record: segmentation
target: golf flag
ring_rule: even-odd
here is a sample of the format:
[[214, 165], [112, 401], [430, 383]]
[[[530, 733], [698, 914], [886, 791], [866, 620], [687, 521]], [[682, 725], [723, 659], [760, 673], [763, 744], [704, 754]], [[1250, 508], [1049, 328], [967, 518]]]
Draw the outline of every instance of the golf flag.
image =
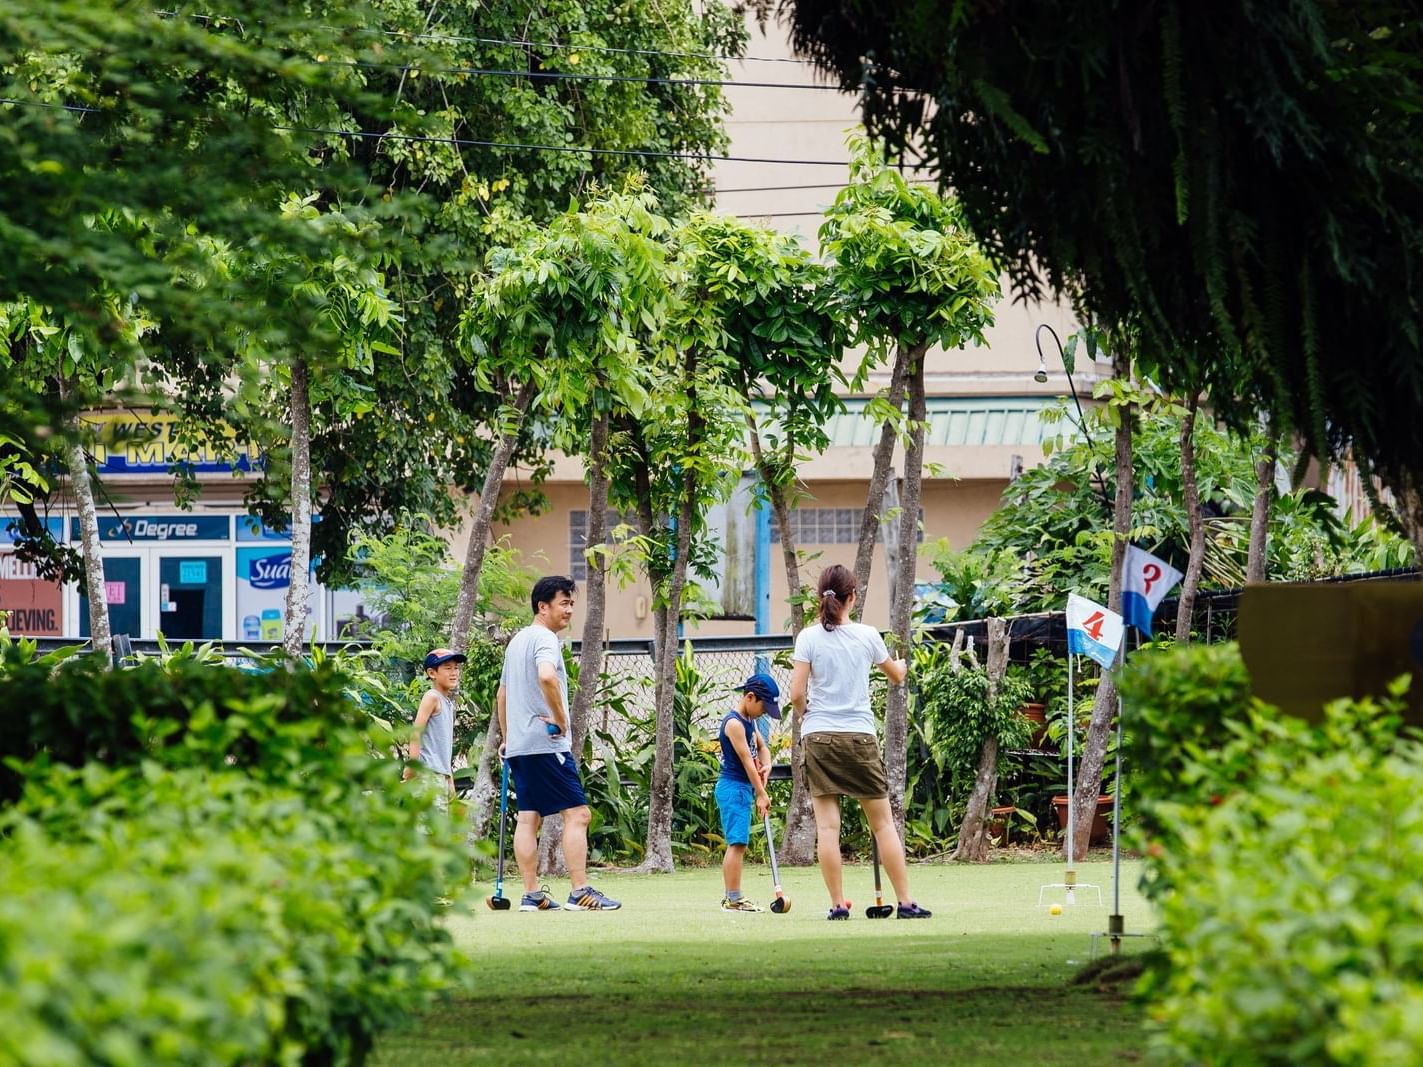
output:
[[1069, 652], [1088, 655], [1106, 669], [1113, 666], [1123, 638], [1124, 628], [1122, 616], [1076, 594], [1069, 594], [1066, 613]]
[[1152, 635], [1152, 619], [1159, 602], [1182, 580], [1183, 574], [1149, 552], [1129, 545], [1123, 565], [1122, 608], [1126, 623], [1136, 628], [1149, 639]]

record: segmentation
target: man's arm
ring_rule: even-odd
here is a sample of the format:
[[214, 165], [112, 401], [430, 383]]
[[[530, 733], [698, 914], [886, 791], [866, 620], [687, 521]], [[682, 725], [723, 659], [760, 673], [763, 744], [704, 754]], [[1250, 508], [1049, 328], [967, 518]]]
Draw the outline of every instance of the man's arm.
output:
[[[413, 727], [413, 732], [408, 751], [408, 757], [411, 762], [419, 761], [421, 750], [421, 741], [425, 727], [436, 708], [437, 702], [434, 692], [426, 692], [419, 706]], [[403, 778], [408, 779], [414, 774], [414, 767], [407, 766], [403, 773]]]
[[769, 810], [769, 798], [747, 741], [744, 729], [733, 729], [726, 732], [755, 792], [758, 815], [764, 817]]
[[503, 755], [504, 746], [508, 738], [507, 725], [507, 695], [505, 686], [501, 681], [496, 694], [496, 709], [500, 743], [500, 754]]
[[540, 662], [538, 666], [539, 684], [547, 706], [550, 710], [550, 715], [544, 717], [546, 721], [555, 723], [563, 734], [568, 734], [568, 720], [564, 707], [557, 669], [552, 663]]

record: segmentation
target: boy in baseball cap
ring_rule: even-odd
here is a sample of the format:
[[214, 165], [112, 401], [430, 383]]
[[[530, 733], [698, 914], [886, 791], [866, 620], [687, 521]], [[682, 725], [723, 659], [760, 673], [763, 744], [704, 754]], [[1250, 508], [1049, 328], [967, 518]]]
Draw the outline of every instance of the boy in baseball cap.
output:
[[[424, 695], [418, 708], [409, 749], [410, 761], [419, 763], [444, 779], [446, 798], [454, 793], [452, 761], [453, 753], [453, 730], [455, 711], [453, 696], [460, 680], [461, 666], [468, 659], [465, 655], [446, 648], [436, 648], [427, 653], [423, 666], [432, 688]], [[404, 776], [407, 780], [414, 775], [414, 767], [407, 767]]]
[[721, 772], [715, 791], [726, 849], [723, 864], [725, 894], [720, 909], [730, 912], [757, 912], [765, 910], [741, 895], [741, 879], [745, 852], [749, 841], [751, 810], [753, 798], [760, 818], [768, 813], [770, 801], [765, 787], [770, 773], [771, 755], [766, 741], [754, 724], [763, 714], [778, 720], [781, 716], [778, 685], [769, 675], [759, 672], [746, 679], [736, 709], [725, 716], [720, 724]]

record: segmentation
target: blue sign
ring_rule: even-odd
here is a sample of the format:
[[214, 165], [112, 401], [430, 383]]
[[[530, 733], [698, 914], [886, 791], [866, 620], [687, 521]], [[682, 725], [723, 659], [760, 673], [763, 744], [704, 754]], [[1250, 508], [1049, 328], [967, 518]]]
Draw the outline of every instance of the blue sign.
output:
[[290, 585], [291, 551], [243, 558], [239, 576], [250, 582], [252, 588], [260, 590], [285, 589]]
[[[290, 530], [278, 531], [267, 527], [259, 518], [249, 515], [236, 516], [237, 525], [236, 540], [240, 543], [263, 542], [281, 542], [285, 543], [290, 541]], [[315, 513], [312, 517], [313, 526], [321, 521], [321, 516]]]
[[[21, 528], [19, 516], [0, 516], [0, 545], [14, 544], [20, 537]], [[43, 520], [44, 525], [51, 538], [58, 540], [63, 540], [63, 519], [56, 517], [51, 517]]]
[[[231, 516], [179, 515], [128, 516], [99, 516], [100, 541], [113, 542], [145, 542], [228, 541], [231, 536]], [[81, 540], [79, 520], [75, 517], [71, 522], [71, 540]]]
[[188, 585], [205, 585], [207, 581], [207, 564], [205, 560], [182, 560], [180, 564], [179, 584]]

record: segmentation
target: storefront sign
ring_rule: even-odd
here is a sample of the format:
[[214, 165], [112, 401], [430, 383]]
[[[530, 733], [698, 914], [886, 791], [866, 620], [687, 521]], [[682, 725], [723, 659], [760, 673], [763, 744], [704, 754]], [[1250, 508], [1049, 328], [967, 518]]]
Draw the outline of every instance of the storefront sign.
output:
[[[228, 541], [231, 535], [231, 516], [180, 515], [128, 516], [119, 517], [101, 516], [99, 523], [100, 539], [105, 542], [145, 542]], [[81, 540], [79, 520], [73, 517], [70, 528], [71, 540]]]
[[196, 473], [227, 473], [234, 470], [251, 471], [257, 465], [258, 451], [251, 442], [237, 442], [235, 431], [227, 430], [226, 443], [221, 447], [207, 443], [197, 444], [181, 440], [174, 434], [178, 423], [174, 415], [124, 412], [85, 416], [83, 422], [97, 435], [93, 451], [99, 475], [130, 474], [165, 474], [176, 464], [183, 464]]
[[6, 614], [6, 625], [12, 634], [28, 636], [62, 636], [62, 590], [61, 584], [40, 579], [34, 564], [19, 559], [11, 551], [0, 551], [0, 611]]
[[[238, 636], [242, 641], [281, 641], [284, 637], [286, 598], [290, 584], [291, 551], [275, 546], [265, 547], [239, 548], [237, 552], [237, 586]], [[308, 623], [310, 631], [318, 628], [318, 602], [314, 560], [309, 585]]]

